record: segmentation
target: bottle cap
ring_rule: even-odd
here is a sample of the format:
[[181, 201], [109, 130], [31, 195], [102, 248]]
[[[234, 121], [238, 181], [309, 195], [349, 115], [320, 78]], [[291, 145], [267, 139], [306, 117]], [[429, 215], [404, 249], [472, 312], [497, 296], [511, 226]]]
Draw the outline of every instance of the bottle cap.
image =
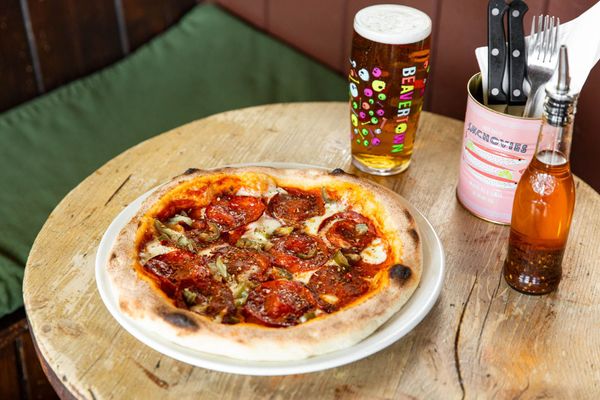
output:
[[544, 112], [546, 119], [551, 125], [558, 126], [565, 126], [572, 118], [576, 111], [576, 104], [579, 93], [570, 93], [570, 77], [567, 46], [561, 45], [559, 52], [558, 70], [553, 80], [546, 85], [546, 97], [544, 103]]

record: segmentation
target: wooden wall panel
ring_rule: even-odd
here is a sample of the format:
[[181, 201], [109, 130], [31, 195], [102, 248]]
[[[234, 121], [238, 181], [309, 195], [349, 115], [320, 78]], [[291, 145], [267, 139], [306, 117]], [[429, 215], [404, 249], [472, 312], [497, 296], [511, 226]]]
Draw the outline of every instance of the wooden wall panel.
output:
[[35, 349], [30, 332], [26, 331], [18, 338], [16, 342], [17, 353], [20, 359], [22, 382], [21, 390], [26, 394], [28, 399], [53, 400], [58, 400], [58, 396], [50, 384], [43, 370]]
[[[600, 121], [597, 116], [596, 106], [600, 101], [600, 65], [596, 66], [591, 72], [581, 93], [577, 108], [577, 114], [575, 118], [572, 154], [572, 163], [573, 171], [580, 177], [600, 192], [600, 172], [598, 158], [600, 151]], [[566, 2], [562, 0], [549, 0], [548, 13], [559, 17], [563, 23], [576, 17], [595, 4], [595, 0], [573, 0]]]
[[273, 35], [293, 44], [301, 50], [333, 68], [338, 68], [342, 54], [340, 43], [342, 37], [345, 0], [330, 0], [326, 1], [316, 0], [306, 0], [302, 1], [290, 0], [276, 0], [268, 2], [267, 19], [268, 23], [267, 30]]
[[[0, 6], [0, 111], [11, 107], [50, 89], [97, 70], [119, 59], [173, 24], [199, 0], [97, 0], [90, 2], [75, 0], [2, 0]], [[372, 0], [309, 0], [302, 2], [291, 0], [211, 0], [346, 75], [354, 15], [360, 8], [380, 2]], [[478, 70], [473, 49], [486, 43], [486, 2], [479, 0], [393, 0], [389, 2], [409, 5], [423, 10], [431, 16], [434, 23], [432, 69], [425, 105], [425, 109], [460, 119], [464, 117], [466, 99], [465, 86], [468, 78]], [[595, 187], [600, 189], [600, 174], [595, 172], [594, 160], [600, 148], [600, 138], [593, 133], [598, 124], [594, 114], [594, 106], [600, 99], [600, 68], [596, 67], [590, 76], [581, 96], [575, 128], [573, 163], [575, 172]], [[595, 0], [527, 0], [530, 10], [526, 18], [526, 32], [532, 15], [548, 12], [566, 21], [575, 17], [595, 3]], [[26, 5], [30, 15], [30, 23], [33, 41], [29, 43], [20, 4]], [[39, 55], [40, 74], [36, 85], [35, 67], [31, 57], [32, 52]]]
[[51, 89], [76, 78], [86, 75], [117, 60], [123, 55], [120, 43], [118, 27], [114, 5], [114, 0], [98, 0], [90, 1], [68, 0], [29, 0], [29, 7], [32, 27], [37, 44], [44, 84], [47, 90]]
[[36, 353], [25, 316], [23, 308], [0, 318], [0, 399], [34, 399], [53, 400], [58, 398], [45, 375]]
[[11, 344], [0, 348], [0, 398], [5, 399], [18, 399], [22, 397], [21, 392], [17, 366], [17, 356], [13, 344]]
[[269, 0], [254, 0], [250, 1], [246, 0], [216, 0], [215, 2], [224, 8], [256, 26], [262, 29], [266, 29], [268, 23], [267, 19], [268, 9], [267, 4]]
[[[443, 0], [441, 6], [436, 37], [436, 52], [433, 57], [431, 87], [427, 94], [432, 98], [428, 108], [434, 112], [460, 119], [464, 118], [466, 103], [466, 85], [469, 78], [479, 70], [474, 52], [476, 48], [487, 44], [487, 2], [479, 0], [463, 0], [459, 1]], [[530, 24], [532, 15], [543, 12], [545, 5], [545, 0], [527, 0], [529, 10], [525, 17], [526, 31]]]
[[196, 0], [121, 0], [129, 45], [129, 49], [133, 50], [149, 40], [157, 34], [164, 31], [170, 26], [177, 21], [196, 4]]
[[33, 97], [38, 94], [27, 38], [20, 7], [19, 0], [1, 0], [0, 5], [0, 111]]
[[561, 18], [561, 22], [563, 23], [575, 18], [584, 12], [592, 6], [598, 1], [596, 0], [571, 0], [567, 1], [561, 0], [548, 0], [548, 5], [547, 9], [549, 14], [557, 16]]

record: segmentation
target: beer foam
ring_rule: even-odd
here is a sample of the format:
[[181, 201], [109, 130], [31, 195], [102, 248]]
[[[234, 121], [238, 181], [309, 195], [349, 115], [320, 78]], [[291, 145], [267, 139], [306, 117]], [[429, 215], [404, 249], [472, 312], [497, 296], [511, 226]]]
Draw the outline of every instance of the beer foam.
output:
[[360, 35], [367, 39], [381, 43], [392, 44], [408, 44], [418, 42], [426, 38], [430, 35], [432, 27], [432, 22], [428, 15], [421, 11], [407, 6], [388, 4], [367, 7], [361, 10], [355, 15], [354, 22], [354, 30]]

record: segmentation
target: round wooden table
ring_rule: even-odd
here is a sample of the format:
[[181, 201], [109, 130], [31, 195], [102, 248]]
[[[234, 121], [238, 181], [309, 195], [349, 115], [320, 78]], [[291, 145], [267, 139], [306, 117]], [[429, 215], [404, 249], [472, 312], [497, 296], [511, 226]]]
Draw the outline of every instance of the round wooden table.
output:
[[347, 105], [343, 103], [303, 103], [264, 106], [228, 112], [193, 122], [139, 144], [104, 165], [73, 190], [52, 213], [34, 243], [25, 272], [24, 297], [28, 318], [42, 359], [57, 391], [64, 397], [97, 399], [112, 398], [247, 398], [324, 399], [475, 398], [598, 398], [600, 394], [600, 287], [597, 283], [600, 264], [600, 195], [577, 178], [577, 205], [564, 264], [564, 278], [557, 293], [541, 297], [524, 296], [510, 289], [502, 278], [501, 269], [507, 246], [508, 227], [487, 223], [473, 216], [458, 203], [455, 197], [463, 122], [427, 113], [422, 114], [412, 165], [405, 173], [392, 177], [368, 177], [400, 193], [422, 211], [440, 235], [447, 255], [447, 274], [441, 297], [429, 315], [409, 334], [385, 350], [350, 365], [315, 373], [276, 377], [254, 377], [220, 373], [184, 364], [161, 354], [142, 344], [120, 327], [103, 305], [94, 280], [94, 260], [98, 243], [109, 223], [127, 204], [156, 185], [192, 167], [206, 168], [239, 163], [266, 162], [293, 162], [338, 167], [358, 174], [350, 165]]

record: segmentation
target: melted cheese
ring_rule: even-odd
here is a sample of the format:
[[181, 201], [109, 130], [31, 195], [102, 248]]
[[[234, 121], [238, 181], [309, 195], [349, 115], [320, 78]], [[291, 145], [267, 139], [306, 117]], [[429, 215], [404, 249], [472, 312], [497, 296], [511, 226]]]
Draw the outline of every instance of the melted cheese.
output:
[[211, 256], [217, 249], [222, 248], [228, 246], [225, 244], [216, 244], [218, 245], [214, 245], [211, 247], [205, 248], [199, 251], [198, 252], [197, 254], [204, 256]]
[[304, 231], [315, 236], [318, 232], [319, 227], [324, 220], [335, 214], [346, 210], [346, 205], [340, 202], [325, 203], [325, 211], [324, 215], [312, 217], [304, 222]]
[[140, 260], [140, 264], [145, 264], [149, 260], [157, 256], [171, 252], [178, 249], [175, 247], [162, 245], [160, 241], [155, 239], [147, 243], [145, 249], [140, 252], [139, 256]]
[[257, 197], [261, 197], [262, 195], [263, 194], [259, 191], [250, 189], [245, 187], [241, 187], [235, 194], [237, 196], [244, 196]]
[[339, 298], [337, 296], [330, 294], [321, 294], [319, 297], [326, 302], [330, 304], [335, 304], [339, 302]]
[[282, 188], [278, 187], [270, 186], [267, 191], [263, 196], [269, 199], [276, 195], [277, 194], [287, 194], [288, 192]]
[[264, 193], [262, 191], [245, 187], [241, 187], [236, 193], [237, 196], [264, 197], [268, 200], [272, 197], [279, 193], [288, 193], [284, 189], [271, 185], [269, 185], [267, 189]]
[[293, 280], [301, 282], [307, 285], [309, 281], [312, 276], [316, 271], [317, 270], [311, 270], [313, 271], [298, 272], [293, 274]]
[[271, 235], [274, 231], [282, 225], [277, 219], [271, 217], [265, 213], [255, 222], [249, 224], [246, 231], [242, 237], [248, 239], [253, 240], [258, 242], [262, 242], [269, 241], [267, 237]]
[[363, 261], [370, 264], [379, 264], [385, 262], [387, 258], [387, 254], [385, 246], [381, 239], [377, 238], [372, 241], [370, 245], [363, 250], [360, 254]]

